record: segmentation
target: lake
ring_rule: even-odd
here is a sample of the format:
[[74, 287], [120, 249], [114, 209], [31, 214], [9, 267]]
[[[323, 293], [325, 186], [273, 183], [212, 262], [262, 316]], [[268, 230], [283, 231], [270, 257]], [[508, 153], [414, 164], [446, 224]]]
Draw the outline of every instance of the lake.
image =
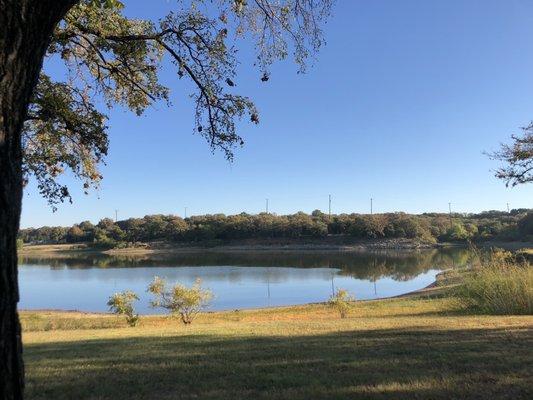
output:
[[358, 299], [370, 299], [400, 295], [425, 287], [432, 283], [440, 270], [465, 265], [470, 253], [464, 249], [445, 249], [441, 250], [360, 252], [259, 252], [219, 253], [207, 251], [167, 256], [111, 256], [82, 254], [65, 257], [21, 257], [19, 275], [21, 298], [20, 309], [53, 309], [107, 312], [106, 302], [109, 296], [116, 292], [128, 289], [136, 292], [141, 297], [136, 306], [138, 312], [145, 314], [159, 312], [149, 307], [150, 296], [146, 291], [147, 286], [154, 276], [164, 277], [171, 283], [178, 282], [190, 285], [199, 277], [202, 281], [202, 286], [211, 289], [215, 295], [209, 310], [227, 310], [301, 304], [326, 301], [333, 292], [340, 288], [347, 289]]

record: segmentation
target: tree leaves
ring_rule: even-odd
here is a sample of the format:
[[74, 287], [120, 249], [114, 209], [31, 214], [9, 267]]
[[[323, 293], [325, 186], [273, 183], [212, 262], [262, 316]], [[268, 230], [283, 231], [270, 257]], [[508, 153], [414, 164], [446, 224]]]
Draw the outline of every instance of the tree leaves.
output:
[[98, 167], [107, 154], [108, 142], [106, 131], [106, 117], [95, 109], [94, 105], [88, 101], [85, 95], [76, 88], [64, 83], [53, 83], [48, 76], [42, 74], [33, 95], [22, 137], [23, 145], [23, 171], [26, 177], [32, 175], [36, 178], [40, 192], [53, 207], [71, 197], [67, 188], [57, 182], [57, 177], [68, 168], [80, 179], [84, 182], [85, 189], [98, 184], [101, 178]]
[[488, 155], [493, 159], [502, 161], [505, 164], [497, 170], [495, 174], [496, 177], [505, 181], [507, 186], [514, 186], [530, 182], [533, 182], [533, 122], [526, 127], [522, 128], [523, 134], [522, 136], [513, 135], [512, 138], [513, 141], [511, 145], [503, 144], [498, 152], [493, 153]]
[[56, 29], [47, 55], [64, 60], [68, 73], [65, 81], [56, 83], [43, 75], [36, 91], [25, 133], [25, 179], [32, 175], [36, 178], [41, 192], [53, 206], [70, 196], [67, 188], [58, 182], [58, 177], [68, 168], [84, 182], [84, 189], [97, 185], [101, 178], [97, 168], [107, 153], [107, 139], [103, 116], [94, 105], [101, 99], [107, 107], [124, 106], [139, 115], [154, 103], [161, 101], [168, 103], [169, 89], [160, 83], [159, 74], [165, 55], [174, 63], [178, 78], [188, 78], [196, 89], [190, 94], [195, 110], [194, 130], [207, 140], [212, 150], [219, 149], [232, 161], [234, 148], [243, 145], [244, 140], [237, 132], [237, 122], [247, 116], [252, 123], [259, 124], [259, 114], [251, 99], [228, 91], [235, 88], [237, 60], [235, 44], [242, 38], [253, 38], [263, 83], [269, 80], [268, 66], [276, 60], [285, 58], [291, 49], [300, 72], [304, 72], [306, 59], [320, 48], [323, 42], [320, 25], [329, 15], [333, 0], [259, 0], [249, 1], [221, 0], [199, 10], [195, 3], [178, 2], [177, 11], [170, 13], [159, 21], [128, 18], [123, 14], [124, 4], [117, 0], [82, 0], [68, 14]]

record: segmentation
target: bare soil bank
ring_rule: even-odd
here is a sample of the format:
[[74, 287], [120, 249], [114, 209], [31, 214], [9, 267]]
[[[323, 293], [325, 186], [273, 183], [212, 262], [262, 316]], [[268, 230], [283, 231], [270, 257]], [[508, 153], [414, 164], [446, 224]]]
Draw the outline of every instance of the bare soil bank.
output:
[[[116, 255], [172, 254], [210, 251], [215, 252], [254, 252], [269, 251], [322, 252], [326, 251], [343, 252], [373, 251], [380, 250], [415, 250], [450, 247], [467, 247], [467, 243], [426, 243], [411, 239], [392, 239], [358, 240], [344, 236], [340, 237], [331, 236], [326, 238], [314, 239], [269, 239], [259, 240], [255, 239], [224, 242], [219, 241], [192, 243], [153, 242], [147, 243], [138, 243], [129, 247], [117, 249], [107, 249], [95, 247], [89, 243], [69, 244], [50, 244], [26, 245], [19, 251], [19, 255], [45, 255], [49, 256], [62, 255], [73, 253], [90, 253]], [[533, 242], [501, 242], [490, 241], [475, 244], [480, 247], [497, 247], [514, 250], [533, 248]]]
[[95, 247], [88, 243], [70, 244], [52, 244], [26, 245], [18, 251], [20, 255], [48, 255], [66, 253], [88, 252], [108, 254], [157, 254], [204, 251], [225, 252], [256, 251], [341, 251], [345, 252], [367, 250], [403, 249], [407, 250], [418, 249], [426, 249], [438, 247], [437, 245], [406, 239], [394, 239], [363, 241], [346, 240], [345, 238], [339, 239], [324, 238], [323, 240], [248, 240], [225, 242], [214, 242], [182, 243], [162, 242], [139, 243], [126, 248], [106, 249]]

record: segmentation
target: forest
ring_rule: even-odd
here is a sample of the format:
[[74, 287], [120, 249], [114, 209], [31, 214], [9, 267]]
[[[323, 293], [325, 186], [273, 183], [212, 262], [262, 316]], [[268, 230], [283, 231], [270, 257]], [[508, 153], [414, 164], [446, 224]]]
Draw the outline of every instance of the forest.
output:
[[111, 248], [129, 247], [139, 243], [162, 241], [178, 243], [226, 242], [251, 239], [318, 239], [330, 236], [343, 236], [349, 238], [365, 240], [403, 238], [416, 240], [425, 243], [479, 241], [495, 240], [510, 241], [525, 241], [533, 239], [533, 209], [514, 209], [509, 212], [495, 211], [487, 211], [475, 214], [443, 213], [408, 214], [400, 212], [377, 214], [346, 214], [328, 215], [316, 209], [310, 215], [303, 212], [287, 215], [278, 215], [271, 213], [226, 215], [220, 214], [192, 216], [186, 219], [173, 215], [148, 215], [142, 218], [132, 218], [116, 221], [106, 217], [96, 224], [86, 221], [67, 227], [46, 227], [22, 229], [19, 233], [19, 241], [30, 244], [88, 243], [96, 247]]

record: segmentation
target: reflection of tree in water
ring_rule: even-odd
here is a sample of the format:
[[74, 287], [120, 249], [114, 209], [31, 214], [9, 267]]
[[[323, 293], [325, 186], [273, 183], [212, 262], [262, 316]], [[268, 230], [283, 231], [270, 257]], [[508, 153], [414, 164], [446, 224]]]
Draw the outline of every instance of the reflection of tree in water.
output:
[[[147, 255], [143, 256], [127, 255], [116, 256], [88, 254], [81, 254], [65, 257], [21, 257], [20, 264], [48, 266], [54, 269], [122, 268], [158, 267], [209, 266], [316, 268], [331, 268], [341, 275], [375, 281], [386, 276], [398, 281], [406, 281], [431, 269], [441, 269], [464, 266], [468, 261], [472, 253], [466, 249], [436, 249], [434, 250], [411, 251], [323, 252], [253, 252], [216, 253], [208, 251], [201, 253], [185, 253], [177, 255]], [[280, 279], [287, 274], [287, 269], [266, 268], [264, 277], [270, 282]]]

